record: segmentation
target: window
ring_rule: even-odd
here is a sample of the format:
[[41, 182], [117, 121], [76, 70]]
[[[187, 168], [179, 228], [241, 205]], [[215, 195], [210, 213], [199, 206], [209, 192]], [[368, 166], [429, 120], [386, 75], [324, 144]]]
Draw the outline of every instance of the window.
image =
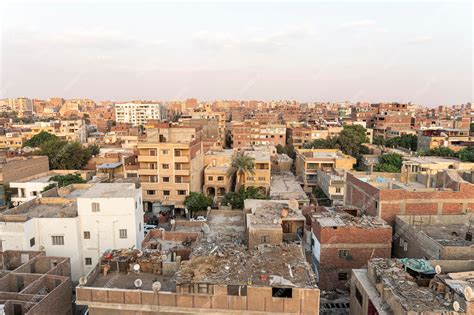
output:
[[254, 177], [249, 176], [248, 178], [247, 176], [247, 180], [252, 181], [254, 180]]
[[287, 298], [292, 298], [292, 288], [272, 288], [272, 297]]
[[152, 156], [156, 156], [157, 155], [157, 151], [154, 149], [150, 149], [149, 151], [149, 155]]
[[269, 236], [265, 235], [266, 236], [261, 236], [261, 243], [268, 243], [269, 241]]
[[208, 176], [208, 180], [211, 181], [213, 181], [213, 176]]
[[341, 187], [336, 187], [336, 193], [341, 193]]
[[120, 229], [119, 232], [119, 237], [122, 239], [126, 239], [127, 237], [127, 229]]
[[84, 239], [90, 239], [90, 231], [84, 231], [83, 234]]
[[92, 258], [88, 257], [86, 257], [85, 260], [85, 265], [92, 265]]
[[170, 191], [168, 190], [164, 190], [163, 193], [164, 196], [169, 196], [170, 195]]
[[406, 252], [408, 249], [408, 242], [404, 241], [403, 250]]
[[169, 164], [162, 164], [162, 169], [169, 169]]
[[243, 285], [227, 285], [227, 295], [234, 296], [247, 296], [247, 286]]
[[161, 150], [161, 152], [163, 155], [167, 155], [169, 152], [169, 150]]
[[152, 170], [157, 168], [157, 164], [155, 163], [149, 163], [149, 169], [153, 169]]
[[158, 181], [158, 177], [155, 175], [156, 176], [151, 175], [153, 176], [149, 176], [149, 182], [152, 182], [153, 183]]
[[338, 273], [338, 280], [341, 281], [346, 281], [348, 278], [348, 274], [344, 272], [340, 273]]
[[356, 291], [355, 295], [357, 300], [362, 307], [363, 301], [363, 299], [361, 294], [358, 288], [356, 286]]
[[154, 190], [148, 190], [146, 191], [147, 195], [155, 195], [156, 193], [156, 191]]
[[163, 182], [169, 182], [170, 180], [170, 178], [168, 177], [163, 177]]
[[30, 239], [30, 247], [33, 247], [35, 244], [35, 238], [34, 237]]
[[264, 181], [265, 179], [265, 177], [258, 177], [259, 182], [260, 181]]
[[139, 232], [140, 232], [142, 228], [141, 223], [139, 223]]
[[404, 242], [403, 238], [400, 238], [399, 243], [399, 247], [403, 247], [404, 246]]
[[52, 245], [64, 245], [64, 236], [52, 236]]
[[378, 209], [378, 203], [379, 202], [375, 201], [375, 209]]
[[219, 181], [223, 181], [224, 180], [224, 176], [218, 176], [217, 180]]
[[99, 203], [95, 203], [95, 202], [91, 204], [92, 210], [92, 212], [99, 212], [100, 210], [100, 205]]
[[347, 258], [349, 255], [349, 250], [343, 249], [344, 250], [339, 250], [338, 253], [340, 258]]
[[179, 195], [186, 195], [186, 190], [178, 190], [177, 193]]

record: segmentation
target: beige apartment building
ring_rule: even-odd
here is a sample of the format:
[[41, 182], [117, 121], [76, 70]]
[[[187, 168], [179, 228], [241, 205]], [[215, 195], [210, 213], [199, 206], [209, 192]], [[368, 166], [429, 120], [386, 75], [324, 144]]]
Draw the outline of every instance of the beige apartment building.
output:
[[271, 157], [270, 150], [247, 149], [244, 154], [251, 157], [255, 160], [255, 165], [253, 173], [247, 173], [243, 178], [243, 182], [240, 182], [239, 176], [237, 176], [237, 186], [243, 185], [246, 187], [253, 186], [258, 188], [262, 194], [267, 195], [269, 194], [271, 183]]
[[301, 179], [304, 185], [305, 191], [310, 191], [317, 186], [318, 181], [317, 174], [319, 169], [335, 169], [350, 170], [356, 162], [355, 158], [349, 155], [343, 154], [340, 150], [334, 149], [297, 149], [296, 152], [295, 168], [297, 177]]
[[167, 124], [163, 124], [156, 128], [147, 129], [147, 140], [138, 144], [138, 174], [143, 190], [143, 197], [146, 204], [146, 209], [150, 211], [152, 206], [165, 206], [184, 209], [184, 201], [187, 195], [191, 192], [201, 192], [203, 183], [204, 153], [201, 138], [201, 129], [175, 126], [171, 127]]
[[204, 163], [205, 167], [204, 172], [204, 184], [203, 191], [207, 196], [221, 198], [227, 193], [231, 191], [233, 177], [230, 173], [233, 158], [235, 151], [231, 149], [223, 149], [219, 150], [212, 150], [207, 152], [204, 157]]

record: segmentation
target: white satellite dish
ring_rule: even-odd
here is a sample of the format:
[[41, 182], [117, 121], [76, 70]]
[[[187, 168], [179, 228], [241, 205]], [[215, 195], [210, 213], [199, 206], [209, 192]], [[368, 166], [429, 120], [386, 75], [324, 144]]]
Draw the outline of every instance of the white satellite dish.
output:
[[437, 265], [435, 266], [435, 270], [436, 274], [439, 274], [437, 275], [441, 274], [442, 268], [441, 270], [441, 266]]
[[152, 286], [152, 290], [156, 293], [160, 291], [161, 289], [161, 283], [158, 281], [157, 281], [153, 283]]
[[140, 288], [141, 287], [143, 283], [141, 279], [136, 279], [134, 282], [134, 286], [137, 288]]
[[134, 264], [133, 266], [133, 270], [136, 272], [138, 272], [140, 269], [140, 265], [138, 264]]
[[466, 286], [463, 291], [464, 293], [464, 297], [465, 295], [466, 300], [470, 301], [472, 300], [474, 296], [472, 288], [470, 286]]
[[87, 278], [85, 277], [80, 277], [79, 282], [80, 285], [83, 286], [87, 284]]
[[143, 256], [143, 252], [140, 250], [138, 250], [137, 255], [137, 257], [142, 257]]
[[167, 259], [167, 255], [164, 254], [162, 255], [161, 256], [162, 261], [165, 261]]
[[453, 305], [453, 308], [457, 313], [460, 309], [460, 305], [458, 301], [454, 301], [452, 307]]

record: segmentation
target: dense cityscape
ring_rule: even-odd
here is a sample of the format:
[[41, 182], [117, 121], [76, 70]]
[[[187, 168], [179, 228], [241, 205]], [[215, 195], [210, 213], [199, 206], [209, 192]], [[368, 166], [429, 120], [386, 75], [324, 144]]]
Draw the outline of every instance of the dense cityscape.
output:
[[471, 228], [474, 209], [474, 110], [471, 103], [431, 107], [410, 103], [260, 101], [225, 100], [203, 101], [193, 98], [180, 101], [101, 101], [55, 97], [44, 99], [21, 97], [0, 99], [1, 198], [0, 229], [2, 272], [0, 279], [0, 298], [4, 314], [223, 314], [472, 314], [474, 310], [474, 247]]

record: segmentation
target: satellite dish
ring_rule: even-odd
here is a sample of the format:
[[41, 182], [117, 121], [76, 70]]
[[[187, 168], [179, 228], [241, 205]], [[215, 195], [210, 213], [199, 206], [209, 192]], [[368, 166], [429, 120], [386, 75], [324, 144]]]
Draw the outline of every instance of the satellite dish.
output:
[[471, 301], [473, 299], [474, 295], [471, 287], [470, 286], [466, 286], [464, 289], [464, 295], [466, 299], [466, 300]]
[[138, 272], [140, 269], [140, 265], [138, 264], [134, 264], [133, 266], [133, 270], [136, 272]]
[[142, 257], [143, 256], [143, 252], [140, 250], [138, 250], [137, 255], [137, 257]]
[[134, 286], [137, 288], [140, 288], [141, 287], [143, 283], [141, 279], [136, 279], [134, 282]]
[[158, 281], [157, 281], [153, 283], [152, 286], [152, 290], [156, 293], [158, 293], [161, 289], [161, 283]]
[[167, 258], [167, 255], [163, 255], [165, 254], [161, 255], [162, 262], [163, 260], [164, 262]]
[[453, 305], [453, 308], [457, 313], [460, 309], [460, 305], [458, 301], [454, 301], [452, 307]]
[[435, 270], [436, 274], [439, 274], [437, 275], [441, 274], [442, 268], [441, 270], [441, 266], [437, 265], [435, 266]]
[[80, 277], [79, 282], [80, 285], [83, 286], [87, 284], [87, 278], [85, 277]]

